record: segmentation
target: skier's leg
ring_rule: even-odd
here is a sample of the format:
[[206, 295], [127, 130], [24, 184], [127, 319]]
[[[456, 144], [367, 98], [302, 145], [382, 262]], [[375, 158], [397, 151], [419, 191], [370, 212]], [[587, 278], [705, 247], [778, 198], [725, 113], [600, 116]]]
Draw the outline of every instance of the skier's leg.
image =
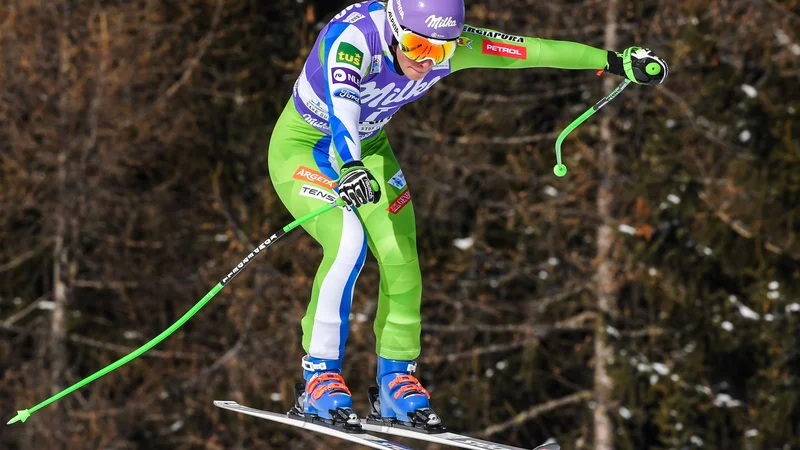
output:
[[369, 245], [378, 262], [380, 273], [380, 284], [378, 296], [378, 309], [374, 326], [378, 359], [378, 382], [380, 391], [381, 417], [391, 419], [397, 419], [405, 423], [413, 422], [421, 426], [434, 427], [441, 425], [438, 417], [430, 410], [428, 393], [413, 375], [417, 365], [413, 360], [419, 356], [421, 325], [420, 308], [422, 282], [416, 246], [416, 233], [414, 212], [410, 194], [401, 170], [384, 133], [380, 133], [379, 138], [362, 148], [362, 160], [381, 185], [382, 195], [380, 203], [362, 206], [358, 212], [367, 231]]
[[[336, 209], [303, 224], [304, 229], [323, 246], [323, 256], [313, 284], [311, 300], [302, 322], [303, 332], [303, 346], [308, 355], [303, 360], [304, 375], [306, 386], [305, 412], [329, 419], [331, 409], [352, 407], [350, 393], [341, 377], [341, 362], [349, 329], [349, 316], [354, 284], [364, 263], [367, 245], [363, 227], [355, 212], [341, 208]], [[335, 200], [334, 183], [339, 165], [329, 159], [331, 139], [309, 126], [299, 115], [290, 102], [277, 123], [271, 139], [269, 153], [269, 169], [272, 182], [281, 200], [294, 217], [299, 217]]]

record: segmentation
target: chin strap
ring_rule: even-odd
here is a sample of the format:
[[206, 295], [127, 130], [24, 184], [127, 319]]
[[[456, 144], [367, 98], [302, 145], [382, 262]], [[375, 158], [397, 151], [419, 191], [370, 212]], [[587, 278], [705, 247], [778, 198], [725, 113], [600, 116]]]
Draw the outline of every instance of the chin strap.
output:
[[393, 68], [394, 72], [400, 75], [406, 75], [399, 64], [396, 52], [396, 48], [398, 47], [399, 43], [393, 35], [392, 39], [392, 43], [390, 47], [390, 51], [392, 56], [393, 62]]

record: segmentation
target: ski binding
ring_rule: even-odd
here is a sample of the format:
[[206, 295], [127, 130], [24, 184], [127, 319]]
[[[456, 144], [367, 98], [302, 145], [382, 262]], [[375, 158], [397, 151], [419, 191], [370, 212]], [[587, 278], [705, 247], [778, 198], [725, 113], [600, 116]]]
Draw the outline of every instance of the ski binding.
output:
[[[417, 411], [411, 418], [411, 424], [391, 419], [384, 419], [380, 417], [380, 409], [378, 389], [374, 387], [370, 387], [368, 394], [371, 412], [367, 419], [362, 419], [361, 424], [363, 429], [370, 432], [398, 436], [455, 447], [473, 450], [527, 450], [520, 448], [496, 443], [449, 432], [442, 425], [438, 417], [430, 411]], [[556, 444], [544, 444], [533, 450], [560, 450], [560, 446]]]

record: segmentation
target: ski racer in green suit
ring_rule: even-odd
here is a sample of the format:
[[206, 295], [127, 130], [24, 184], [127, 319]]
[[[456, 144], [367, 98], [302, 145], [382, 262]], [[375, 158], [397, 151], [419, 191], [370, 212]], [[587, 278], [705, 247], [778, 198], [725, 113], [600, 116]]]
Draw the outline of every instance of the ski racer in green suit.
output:
[[666, 63], [646, 48], [632, 47], [621, 53], [594, 48], [583, 44], [512, 35], [465, 24], [463, 0], [391, 0], [387, 2], [367, 1], [351, 5], [334, 17], [321, 32], [294, 87], [293, 95], [276, 125], [269, 147], [269, 173], [277, 194], [294, 217], [300, 217], [340, 197], [348, 204], [302, 225], [323, 247], [323, 257], [316, 275], [307, 312], [302, 321], [303, 333], [305, 394], [302, 398], [303, 415], [337, 425], [338, 417], [353, 417], [351, 395], [341, 375], [354, 284], [363, 266], [368, 247], [377, 260], [380, 273], [377, 313], [374, 322], [377, 358], [378, 414], [386, 423], [427, 428], [440, 426], [439, 418], [429, 407], [429, 394], [413, 375], [420, 349], [422, 281], [418, 259], [412, 192], [394, 155], [383, 129], [400, 107], [421, 97], [435, 84], [453, 72], [475, 68], [521, 69], [538, 67], [603, 70], [640, 84], [653, 85], [663, 82], [669, 72]]

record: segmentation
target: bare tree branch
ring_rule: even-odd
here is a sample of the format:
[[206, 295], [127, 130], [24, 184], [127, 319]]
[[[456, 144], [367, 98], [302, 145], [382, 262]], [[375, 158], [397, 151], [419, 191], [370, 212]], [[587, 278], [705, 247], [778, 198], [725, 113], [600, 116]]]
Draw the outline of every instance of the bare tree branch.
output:
[[506, 430], [513, 427], [519, 426], [530, 420], [535, 418], [543, 414], [562, 407], [586, 401], [593, 397], [592, 391], [588, 390], [584, 390], [568, 396], [554, 400], [535, 406], [528, 410], [514, 416], [513, 418], [501, 423], [490, 426], [479, 433], [483, 436], [488, 437]]

